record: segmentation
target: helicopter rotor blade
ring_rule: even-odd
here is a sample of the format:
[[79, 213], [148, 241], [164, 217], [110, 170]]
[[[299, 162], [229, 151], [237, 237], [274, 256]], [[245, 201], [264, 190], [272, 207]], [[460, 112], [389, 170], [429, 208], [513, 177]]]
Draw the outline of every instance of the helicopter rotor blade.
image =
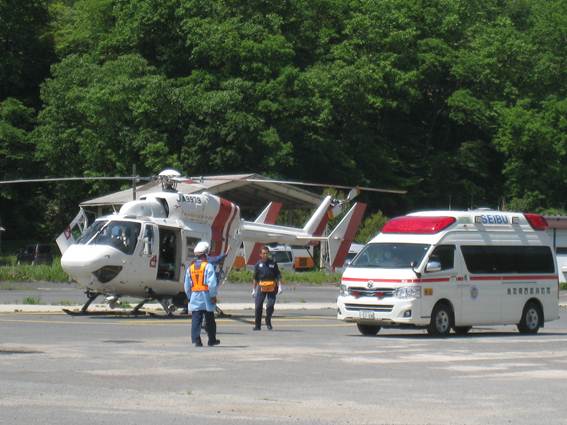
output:
[[[273, 183], [282, 184], [288, 184], [304, 186], [321, 187], [327, 187], [341, 189], [350, 189], [352, 192], [353, 186], [329, 184], [318, 183], [302, 182], [287, 180], [258, 179], [246, 178], [248, 179], [243, 179], [244, 181], [253, 182]], [[405, 190], [389, 189], [378, 188], [359, 186], [354, 187], [359, 191], [367, 191], [387, 193], [400, 194], [405, 194], [408, 192]]]
[[91, 177], [85, 176], [83, 177], [72, 177], [50, 178], [29, 179], [25, 179], [11, 180], [0, 181], [0, 185], [8, 184], [31, 183], [55, 182], [62, 181], [78, 181], [101, 180], [131, 180], [136, 179], [136, 181], [151, 180], [151, 177], [144, 177], [136, 176], [124, 177], [120, 176], [110, 177]]

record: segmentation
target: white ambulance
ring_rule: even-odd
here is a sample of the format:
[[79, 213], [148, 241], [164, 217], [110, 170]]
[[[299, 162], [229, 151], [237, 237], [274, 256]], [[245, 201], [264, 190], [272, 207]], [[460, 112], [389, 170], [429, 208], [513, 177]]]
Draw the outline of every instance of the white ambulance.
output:
[[476, 325], [516, 324], [521, 333], [537, 333], [543, 322], [558, 319], [558, 274], [550, 236], [546, 233], [547, 223], [541, 215], [482, 210], [468, 211], [436, 211], [415, 213], [390, 220], [379, 235], [372, 239], [354, 259], [343, 274], [338, 299], [338, 319], [356, 323], [360, 332], [365, 335], [375, 335], [383, 327], [403, 327], [426, 328], [431, 335], [447, 336], [452, 328], [458, 334], [465, 334]]

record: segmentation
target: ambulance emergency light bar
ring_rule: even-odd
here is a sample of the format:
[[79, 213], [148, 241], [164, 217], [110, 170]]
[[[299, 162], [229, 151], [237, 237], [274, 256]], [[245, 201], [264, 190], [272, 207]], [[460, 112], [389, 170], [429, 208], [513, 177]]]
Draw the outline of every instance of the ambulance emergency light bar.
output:
[[456, 218], [444, 216], [434, 217], [401, 216], [393, 219], [387, 222], [382, 229], [381, 233], [400, 233], [423, 234], [435, 234], [445, 229], [456, 222]]
[[547, 222], [546, 220], [542, 215], [538, 214], [529, 213], [525, 213], [524, 215], [528, 222], [534, 230], [545, 230], [549, 227]]

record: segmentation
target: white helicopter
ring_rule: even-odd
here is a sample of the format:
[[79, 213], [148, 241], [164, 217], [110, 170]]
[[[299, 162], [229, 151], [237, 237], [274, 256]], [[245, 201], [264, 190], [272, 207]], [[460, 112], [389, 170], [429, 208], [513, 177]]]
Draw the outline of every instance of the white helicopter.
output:
[[[351, 191], [346, 201], [338, 202], [330, 196], [325, 197], [303, 228], [274, 225], [281, 204], [271, 202], [254, 222], [241, 220], [239, 206], [211, 193], [185, 194], [176, 191], [176, 182], [188, 180], [174, 170], [166, 170], [159, 174], [163, 190], [123, 204], [118, 213], [97, 218], [87, 229], [85, 214], [81, 211], [70, 225], [56, 240], [63, 254], [60, 262], [64, 270], [85, 289], [88, 299], [79, 312], [66, 311], [70, 314], [87, 314], [88, 307], [99, 296], [104, 295], [111, 308], [123, 297], [142, 298], [130, 313], [135, 315], [146, 302], [157, 300], [168, 315], [187, 304], [183, 288], [184, 274], [192, 259], [194, 245], [203, 239], [211, 244], [210, 256], [226, 253], [220, 276], [226, 276], [230, 270], [240, 247], [244, 242], [248, 265], [252, 263], [259, 244], [274, 242], [293, 245], [306, 245], [321, 240], [327, 241], [331, 268], [342, 265], [362, 219], [366, 205], [356, 202], [327, 237], [321, 236], [328, 220], [346, 202], [352, 200], [360, 191], [356, 188]], [[74, 239], [72, 229], [76, 225], [82, 233], [78, 240]], [[313, 185], [309, 183], [267, 180], [271, 182]], [[405, 193], [401, 191], [364, 188], [368, 190]]]

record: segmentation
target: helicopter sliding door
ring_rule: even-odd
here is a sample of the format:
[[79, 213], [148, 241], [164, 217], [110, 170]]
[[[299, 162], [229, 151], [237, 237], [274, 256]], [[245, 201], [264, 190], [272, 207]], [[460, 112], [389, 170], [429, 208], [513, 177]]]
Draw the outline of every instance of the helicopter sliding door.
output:
[[179, 278], [181, 254], [180, 245], [180, 233], [178, 229], [162, 227], [159, 227], [159, 252], [158, 261], [157, 280], [168, 280], [177, 281]]

